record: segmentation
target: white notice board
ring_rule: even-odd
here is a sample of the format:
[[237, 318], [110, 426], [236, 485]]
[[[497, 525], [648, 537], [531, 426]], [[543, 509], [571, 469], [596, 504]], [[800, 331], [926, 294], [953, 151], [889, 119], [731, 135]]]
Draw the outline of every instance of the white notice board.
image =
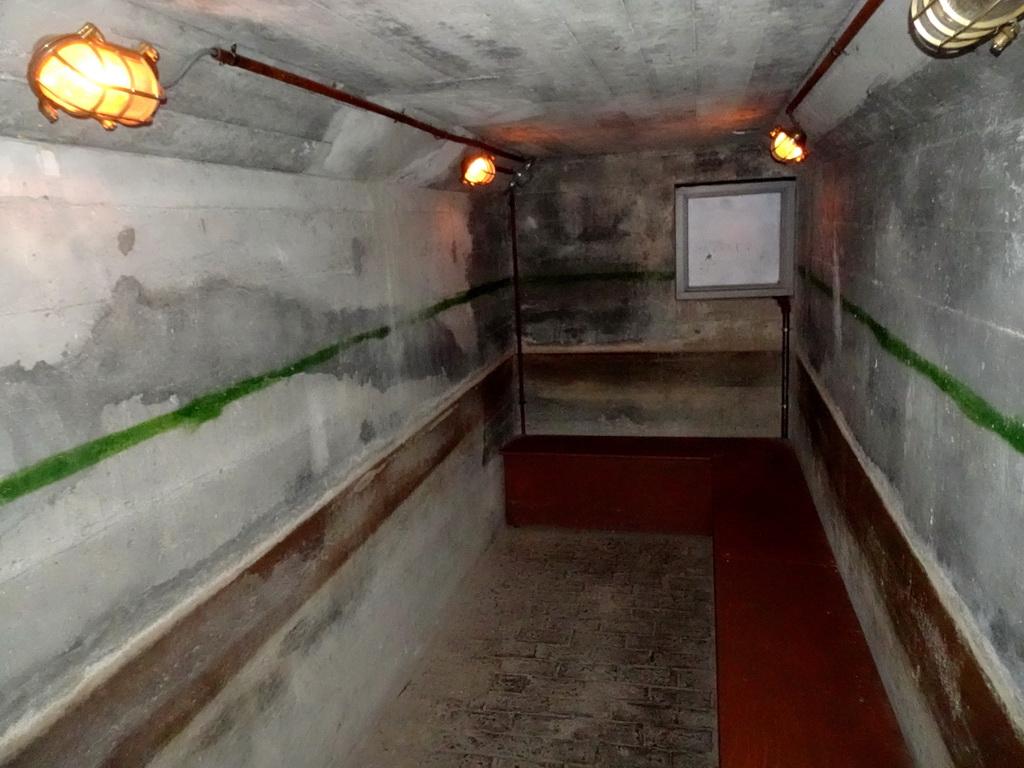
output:
[[677, 299], [724, 298], [746, 296], [787, 296], [793, 293], [793, 229], [795, 182], [791, 180], [762, 182], [749, 182], [678, 187], [676, 196], [677, 228]]

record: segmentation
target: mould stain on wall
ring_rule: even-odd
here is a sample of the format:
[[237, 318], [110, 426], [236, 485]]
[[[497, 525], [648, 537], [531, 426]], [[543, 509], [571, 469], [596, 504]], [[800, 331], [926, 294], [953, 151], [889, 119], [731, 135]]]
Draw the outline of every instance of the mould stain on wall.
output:
[[135, 246], [136, 238], [136, 232], [133, 226], [125, 226], [118, 234], [117, 241], [120, 252], [125, 256], [129, 255]]
[[[264, 321], [278, 343], [260, 354], [240, 355], [210, 335], [207, 326], [197, 327], [180, 349], [206, 344], [209, 368], [230, 381], [231, 374], [245, 376], [224, 389], [195, 396], [184, 407], [45, 458], [0, 480], [0, 505], [65, 478], [162, 433], [188, 425], [194, 427], [218, 417], [227, 405], [299, 373], [325, 373], [370, 382], [381, 390], [399, 380], [445, 374], [454, 381], [464, 375], [469, 363], [449, 330], [437, 323], [439, 313], [510, 286], [508, 278], [473, 287], [389, 323], [370, 327], [281, 366], [282, 358], [300, 345], [309, 345], [309, 334], [302, 324], [307, 321], [325, 337], [333, 330], [352, 330], [352, 317], [372, 317], [378, 313], [362, 310], [314, 316], [296, 303], [275, 299], [260, 307], [266, 297], [256, 294], [259, 311], [250, 314], [252, 321]], [[134, 369], [121, 357], [144, 347], [137, 343], [125, 348], [123, 337], [115, 328], [111, 344], [98, 345], [95, 359], [86, 358], [97, 374], [111, 373], [106, 381], [100, 377], [97, 399], [91, 403], [92, 428], [104, 404], [134, 397], [137, 393]], [[29, 383], [28, 394], [37, 389], [47, 393], [54, 408], [68, 409], [71, 424], [82, 402], [79, 394], [68, 404], [60, 399], [80, 390], [76, 365], [73, 360], [66, 371], [42, 363], [28, 371], [16, 366], [5, 371], [9, 384]], [[153, 357], [154, 382], [166, 375], [175, 385], [160, 384], [156, 400], [177, 399], [179, 393], [200, 386], [187, 372], [175, 370], [176, 356], [166, 360]], [[145, 299], [145, 293], [129, 279], [121, 292], [128, 295], [125, 312], [109, 312], [101, 320], [93, 339], [108, 332], [103, 327], [133, 317], [139, 308], [161, 307], [160, 303]], [[180, 325], [184, 331], [192, 320], [179, 304], [169, 316], [157, 314], [163, 329]], [[249, 299], [248, 289], [218, 286], [212, 292], [223, 299], [236, 295], [236, 290]], [[238, 316], [222, 315], [223, 307], [204, 302], [195, 309], [207, 308], [220, 318], [236, 320]], [[370, 343], [386, 341], [397, 332], [401, 332], [382, 353]], [[257, 365], [269, 362], [281, 367], [257, 373]], [[237, 306], [242, 317], [252, 307], [243, 299]], [[173, 333], [154, 333], [153, 340], [173, 338]], [[276, 324], [291, 314], [294, 323]], [[258, 335], [251, 342], [262, 350]], [[180, 348], [173, 340], [168, 353]], [[122, 396], [110, 401], [111, 391]], [[228, 362], [221, 362], [218, 355], [223, 352]]]
[[[14, 419], [15, 413], [57, 412], [64, 422], [63, 435], [96, 433], [104, 406], [139, 397], [144, 404], [188, 403], [167, 413], [41, 459], [0, 479], [0, 505], [61, 480], [172, 429], [200, 424], [218, 417], [227, 405], [300, 373], [325, 373], [386, 389], [399, 381], [443, 375], [453, 381], [463, 378], [474, 362], [437, 317], [448, 309], [470, 303], [481, 333], [481, 357], [508, 345], [511, 323], [491, 307], [474, 307], [511, 286], [507, 277], [480, 284], [388, 323], [372, 325], [376, 318], [391, 316], [395, 310], [358, 310], [317, 313], [297, 301], [217, 280], [189, 293], [150, 293], [130, 277], [119, 281], [114, 299], [83, 349], [57, 366], [41, 363], [27, 370], [18, 365], [0, 369], [0, 382], [24, 405], [5, 414], [16, 446], [19, 434], [38, 436], [38, 426]], [[532, 275], [524, 282], [536, 286], [563, 287], [605, 283], [648, 284], [672, 280], [672, 272], [618, 272]], [[250, 331], [263, 331], [250, 337], [250, 344], [228, 343], [202, 329], [233, 326], [241, 317]], [[312, 346], [311, 338], [322, 343], [346, 331], [350, 334], [297, 360], [287, 358], [297, 346]], [[87, 397], [81, 396], [83, 380], [93, 383]], [[210, 393], [209, 385], [230, 385]], [[207, 365], [196, 367], [197, 352]], [[368, 329], [352, 334], [360, 326]]]
[[[122, 277], [86, 341], [57, 364], [39, 363], [28, 370], [17, 364], [0, 369], [0, 381], [8, 406], [0, 415], [16, 451], [8, 460], [20, 465], [32, 463], [53, 450], [59, 442], [73, 445], [102, 433], [104, 407], [135, 399], [145, 406], [187, 403], [213, 391], [285, 366], [295, 360], [365, 328], [384, 327], [397, 310], [389, 308], [324, 311], [261, 288], [239, 286], [219, 278], [182, 291], [148, 291], [134, 278]], [[464, 377], [468, 363], [452, 332], [433, 317], [377, 344], [367, 345], [307, 370], [355, 380], [385, 390], [397, 381], [443, 374], [454, 380]], [[60, 431], [46, 428], [56, 418]], [[35, 456], [25, 446], [35, 444]], [[51, 451], [44, 449], [43, 434]]]
[[[701, 336], [702, 351], [712, 351], [717, 343], [730, 350], [775, 348], [775, 323], [769, 321], [767, 304], [677, 302], [671, 284], [675, 277], [674, 190], [677, 184], [770, 177], [779, 173], [759, 148], [738, 142], [735, 147], [717, 147], [684, 152], [654, 152], [553, 160], [538, 167], [536, 179], [524, 190], [520, 231], [523, 260], [525, 338], [530, 345], [545, 347], [621, 346], [635, 352], [640, 347], [656, 349], [691, 346], [695, 336]], [[560, 291], [548, 276], [566, 273], [591, 275], [593, 285], [566, 281]], [[714, 322], [729, 315], [729, 322]]]

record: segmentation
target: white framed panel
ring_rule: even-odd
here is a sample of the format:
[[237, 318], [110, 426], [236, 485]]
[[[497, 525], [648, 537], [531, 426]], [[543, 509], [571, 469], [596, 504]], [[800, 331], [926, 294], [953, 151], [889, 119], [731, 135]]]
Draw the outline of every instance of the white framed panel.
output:
[[779, 180], [743, 182], [676, 187], [676, 282], [678, 299], [693, 299], [788, 296], [793, 294], [795, 205], [795, 180]]

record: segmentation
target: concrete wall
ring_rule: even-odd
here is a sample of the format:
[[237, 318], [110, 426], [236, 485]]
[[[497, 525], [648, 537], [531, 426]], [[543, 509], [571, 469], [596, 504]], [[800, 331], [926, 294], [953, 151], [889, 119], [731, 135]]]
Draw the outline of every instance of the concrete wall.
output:
[[[819, 127], [799, 186], [804, 205], [798, 335], [803, 356], [849, 434], [916, 556], [920, 559], [1018, 731], [1024, 733], [1024, 562], [1020, 502], [1024, 480], [1024, 426], [1020, 423], [1024, 322], [1024, 232], [1021, 217], [1024, 176], [1017, 151], [1024, 131], [1024, 106], [1013, 85], [1024, 55], [1023, 45], [996, 59], [983, 51], [950, 61], [931, 61], [916, 50], [905, 33], [905, 3], [887, 3], [855, 47], [808, 101], [804, 115], [809, 128]], [[942, 684], [946, 708], [962, 721], [960, 661], [943, 658], [936, 644], [925, 659], [908, 659], [889, 679], [897, 698], [912, 699], [922, 664], [947, 668]], [[924, 765], [941, 765], [928, 717], [942, 714], [920, 707], [904, 721]], [[945, 732], [946, 745], [965, 766], [975, 745]], [[926, 631], [930, 617], [921, 611], [891, 620], [914, 622]], [[820, 460], [804, 440], [801, 449], [811, 472]], [[860, 604], [865, 615], [878, 612], [878, 604], [867, 598]], [[864, 578], [864, 571], [851, 566], [850, 579]], [[848, 561], [873, 557], [869, 551], [854, 554]], [[875, 636], [883, 655], [890, 640]]]
[[656, 152], [547, 160], [538, 167], [537, 176], [520, 196], [519, 232], [523, 279], [524, 337], [528, 353], [528, 416], [531, 429], [540, 432], [697, 435], [778, 435], [781, 314], [774, 300], [677, 301], [675, 297], [675, 185], [784, 176], [786, 171], [769, 159], [760, 143], [748, 140], [716, 149], [671, 153]]
[[436, 609], [444, 605], [465, 574], [467, 562], [489, 540], [503, 517], [501, 462], [495, 459], [481, 468], [481, 455], [492, 452], [480, 427], [468, 435], [461, 444], [389, 518], [374, 536], [286, 623], [184, 729], [153, 758], [152, 768], [220, 768], [224, 766], [354, 766], [343, 756], [369, 732], [379, 704], [392, 701], [412, 673], [438, 618]]
[[[396, 129], [281, 86], [201, 62], [195, 70], [197, 93], [161, 109], [155, 127], [104, 133], [98, 124], [64, 118], [52, 128], [38, 114], [22, 74], [30, 47], [41, 34], [74, 29], [84, 20], [117, 19], [110, 37], [147, 38], [164, 49], [167, 68], [213, 37], [129, 4], [88, 1], [71, 9], [58, 2], [4, 6], [5, 44], [0, 57], [0, 133], [47, 139], [0, 138], [0, 228], [5, 234], [0, 309], [0, 616], [0, 756], [9, 760], [113, 678], [331, 498], [367, 472], [459, 399], [509, 353], [511, 313], [504, 199], [424, 188], [448, 183], [459, 149]], [[288, 754], [289, 765], [321, 765], [343, 754], [406, 669], [443, 598], [489, 539], [500, 509], [494, 449], [508, 433], [506, 376], [480, 424], [469, 422], [432, 480], [403, 503], [293, 622], [333, 601], [347, 607], [320, 624], [330, 663], [287, 660], [276, 684], [303, 693], [273, 711], [274, 726], [238, 726], [222, 741], [203, 737], [222, 765], [279, 765], [281, 757], [265, 745], [276, 727], [302, 732], [304, 748]], [[76, 748], [76, 766], [103, 763], [124, 733], [102, 722]], [[333, 707], [326, 690], [352, 692], [347, 708]], [[199, 710], [199, 700], [164, 737], [170, 740]], [[197, 764], [171, 749], [159, 764]], [[19, 763], [65, 765], [66, 755]], [[312, 675], [324, 689], [305, 686]]]

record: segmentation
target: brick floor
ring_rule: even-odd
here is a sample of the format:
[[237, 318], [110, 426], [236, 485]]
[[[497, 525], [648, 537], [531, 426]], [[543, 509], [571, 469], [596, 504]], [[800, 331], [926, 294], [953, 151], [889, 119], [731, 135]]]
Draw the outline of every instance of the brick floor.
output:
[[711, 541], [701, 537], [505, 529], [467, 580], [412, 681], [384, 714], [365, 745], [347, 764], [353, 768], [522, 768], [599, 766], [603, 768], [710, 768], [717, 765]]

